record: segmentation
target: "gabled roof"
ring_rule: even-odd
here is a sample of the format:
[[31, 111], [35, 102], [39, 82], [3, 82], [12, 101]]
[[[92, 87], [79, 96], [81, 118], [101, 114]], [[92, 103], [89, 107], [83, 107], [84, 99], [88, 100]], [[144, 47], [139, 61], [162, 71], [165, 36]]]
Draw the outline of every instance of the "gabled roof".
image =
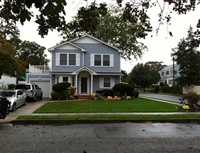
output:
[[84, 52], [85, 51], [87, 51], [83, 48], [78, 46], [79, 45], [77, 45], [73, 43], [83, 38], [88, 37], [94, 40], [95, 41], [96, 41], [103, 44], [116, 50], [120, 53], [124, 52], [118, 48], [108, 44], [109, 43], [105, 43], [105, 42], [90, 35], [87, 34], [79, 38], [76, 38], [72, 40], [66, 42], [52, 47], [48, 49], [50, 53], [51, 52], [55, 50], [55, 49], [66, 45], [70, 45], [78, 49], [79, 49]]
[[97, 73], [87, 67], [85, 66], [84, 66], [80, 68], [72, 73], [72, 74], [76, 74], [82, 71], [86, 71], [92, 73], [90, 74], [95, 74]]
[[51, 53], [53, 51], [57, 48], [59, 48], [63, 46], [68, 45], [75, 47], [75, 48], [79, 49], [84, 52], [85, 51], [87, 51], [85, 49], [74, 44], [70, 42], [66, 42], [61, 44], [60, 44], [52, 47], [48, 49]]
[[83, 38], [88, 37], [98, 42], [110, 47], [116, 50], [121, 53], [124, 52], [118, 48], [111, 45], [105, 42], [90, 35], [87, 34], [79, 38], [75, 38], [75, 39], [69, 41], [69, 42], [73, 42], [72, 43]]

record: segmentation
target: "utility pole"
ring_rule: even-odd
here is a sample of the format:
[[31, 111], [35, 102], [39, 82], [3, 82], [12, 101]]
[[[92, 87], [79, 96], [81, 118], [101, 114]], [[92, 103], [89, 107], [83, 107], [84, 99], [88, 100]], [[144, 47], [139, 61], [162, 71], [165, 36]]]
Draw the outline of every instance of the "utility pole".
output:
[[175, 82], [175, 69], [174, 60], [174, 56], [172, 60], [173, 60], [173, 94], [175, 94], [175, 88], [174, 90]]

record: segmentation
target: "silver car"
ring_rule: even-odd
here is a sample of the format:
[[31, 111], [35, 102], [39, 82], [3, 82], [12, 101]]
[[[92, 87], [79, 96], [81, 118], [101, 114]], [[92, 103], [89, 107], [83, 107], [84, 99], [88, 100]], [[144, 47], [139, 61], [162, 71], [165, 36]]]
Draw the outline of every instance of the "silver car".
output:
[[4, 90], [0, 91], [0, 97], [6, 97], [7, 99], [10, 103], [10, 105], [9, 110], [12, 111], [16, 110], [17, 107], [18, 109], [18, 107], [26, 104], [26, 94], [21, 90]]

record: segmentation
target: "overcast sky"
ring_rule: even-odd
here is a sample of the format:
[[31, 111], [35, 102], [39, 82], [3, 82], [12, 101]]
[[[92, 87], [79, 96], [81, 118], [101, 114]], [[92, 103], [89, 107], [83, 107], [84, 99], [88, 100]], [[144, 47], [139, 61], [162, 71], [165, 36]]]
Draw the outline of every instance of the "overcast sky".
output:
[[[188, 31], [190, 25], [195, 28], [197, 22], [200, 17], [200, 12], [199, 10], [195, 12], [191, 12], [185, 15], [178, 15], [174, 14], [172, 18], [172, 23], [168, 28], [173, 33], [173, 37], [170, 37], [168, 33], [166, 25], [162, 25], [158, 34], [158, 36], [155, 32], [155, 29], [159, 26], [157, 20], [158, 20], [157, 16], [158, 12], [159, 11], [155, 9], [148, 12], [151, 18], [151, 22], [154, 28], [153, 32], [149, 34], [149, 36], [142, 42], [149, 48], [148, 52], [145, 52], [142, 58], [137, 60], [133, 59], [130, 61], [121, 60], [121, 66], [122, 70], [124, 70], [128, 72], [130, 72], [135, 65], [139, 63], [145, 63], [149, 61], [161, 61], [165, 64], [167, 65], [171, 65], [172, 63], [171, 53], [172, 53], [171, 49], [177, 47], [178, 42], [184, 37], [187, 37], [187, 29]], [[37, 23], [36, 25], [32, 19], [31, 22], [27, 22], [22, 26], [21, 24], [17, 24], [20, 31], [20, 38], [23, 40], [33, 41], [37, 43], [42, 46], [46, 47], [46, 49], [50, 48], [58, 43], [62, 40], [61, 38], [56, 31], [49, 32], [49, 34], [43, 38], [42, 38], [38, 34], [37, 27]], [[71, 4], [69, 1], [68, 3], [67, 10], [67, 20], [70, 20], [73, 15], [75, 15], [75, 13], [79, 6], [86, 5], [87, 5], [86, 2], [80, 3], [74, 3], [73, 4], [74, 0], [71, 0]], [[46, 50], [45, 52], [48, 56], [50, 59], [50, 53]], [[97, 0], [100, 2], [107, 2], [109, 1], [101, 0]], [[109, 2], [116, 3], [116, 0], [112, 0]], [[153, 37], [150, 36], [153, 35]]]

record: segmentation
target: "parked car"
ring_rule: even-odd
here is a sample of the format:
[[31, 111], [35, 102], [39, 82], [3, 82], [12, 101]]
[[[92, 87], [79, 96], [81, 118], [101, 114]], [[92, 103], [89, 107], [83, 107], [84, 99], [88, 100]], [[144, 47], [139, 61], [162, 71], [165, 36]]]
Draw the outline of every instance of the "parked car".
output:
[[10, 103], [9, 110], [12, 111], [17, 110], [15, 109], [21, 106], [26, 104], [26, 94], [21, 90], [3, 90], [1, 91], [0, 92], [0, 97], [2, 97], [7, 98], [7, 99]]
[[40, 87], [36, 84], [27, 83], [25, 84], [17, 84], [15, 87], [15, 89], [19, 89], [23, 90], [26, 94], [27, 101], [32, 100], [35, 102], [36, 101], [38, 100], [36, 99], [42, 99], [43, 95], [43, 93]]

